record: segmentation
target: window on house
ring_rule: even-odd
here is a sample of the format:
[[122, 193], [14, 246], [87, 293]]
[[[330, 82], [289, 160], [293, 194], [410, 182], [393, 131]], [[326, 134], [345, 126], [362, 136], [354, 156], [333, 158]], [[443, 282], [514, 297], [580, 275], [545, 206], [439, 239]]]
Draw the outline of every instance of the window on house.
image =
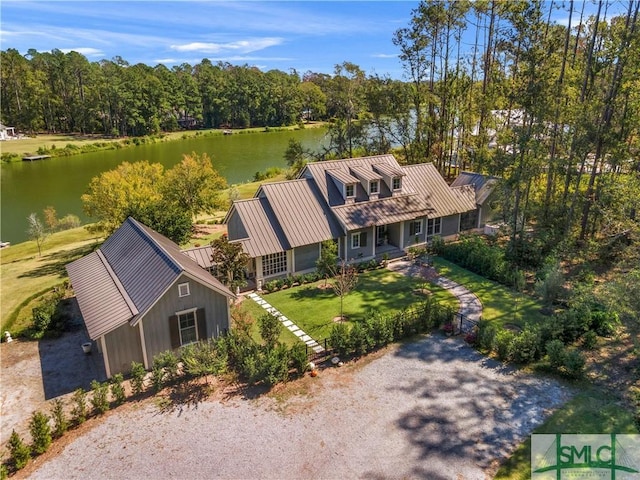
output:
[[427, 226], [427, 236], [438, 235], [441, 233], [441, 218], [437, 218], [435, 219], [428, 219]]
[[395, 190], [400, 190], [401, 188], [401, 177], [394, 177], [392, 181], [392, 189]]
[[355, 195], [355, 185], [351, 184], [349, 184], [345, 186], [345, 194], [347, 198], [356, 196]]
[[360, 248], [361, 244], [361, 234], [359, 233], [355, 233], [351, 235], [351, 248], [354, 249]]
[[180, 341], [181, 345], [185, 345], [196, 342], [198, 340], [196, 322], [196, 311], [194, 310], [192, 311], [185, 312], [177, 315], [179, 324]]
[[418, 235], [422, 234], [422, 220], [416, 220], [411, 222], [410, 227], [410, 235]]
[[183, 297], [191, 295], [190, 294], [189, 282], [185, 283], [183, 283], [178, 285], [179, 295], [179, 297]]
[[379, 193], [379, 182], [377, 181], [371, 181], [369, 186], [370, 194], [374, 194]]
[[266, 255], [262, 257], [262, 268], [264, 277], [286, 272], [287, 270], [287, 259], [286, 252], [279, 252], [272, 254]]

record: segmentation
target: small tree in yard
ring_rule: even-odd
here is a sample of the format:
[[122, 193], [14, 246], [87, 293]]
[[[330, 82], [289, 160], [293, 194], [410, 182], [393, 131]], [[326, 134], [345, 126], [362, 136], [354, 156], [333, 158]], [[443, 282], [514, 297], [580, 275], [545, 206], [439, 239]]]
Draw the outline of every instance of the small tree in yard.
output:
[[241, 243], [229, 243], [227, 235], [223, 235], [210, 243], [213, 250], [212, 261], [216, 267], [216, 277], [227, 286], [233, 288], [241, 286], [245, 284], [244, 272], [250, 257], [243, 252]]
[[124, 379], [122, 374], [120, 373], [113, 375], [110, 387], [111, 395], [116, 405], [122, 404], [126, 399], [126, 395], [125, 390], [123, 384]]
[[8, 447], [13, 461], [16, 469], [20, 470], [26, 466], [31, 456], [30, 452], [30, 448], [25, 444], [20, 436], [13, 430], [11, 435], [9, 441]]
[[49, 417], [41, 412], [39, 411], [33, 413], [29, 425], [31, 435], [33, 442], [33, 452], [38, 455], [45, 453], [48, 449], [52, 442], [51, 430], [49, 424]]
[[82, 388], [78, 388], [74, 393], [72, 399], [74, 403], [74, 406], [71, 413], [74, 421], [76, 425], [83, 424], [86, 420], [87, 416], [86, 391]]
[[147, 372], [142, 364], [138, 362], [132, 362], [131, 367], [131, 382], [130, 380], [133, 395], [140, 395], [144, 390], [144, 383], [145, 377]]
[[327, 279], [335, 274], [338, 260], [338, 255], [337, 244], [331, 240], [322, 242], [320, 256], [316, 262], [317, 273], [325, 279], [325, 286], [327, 282]]
[[276, 345], [281, 329], [281, 323], [275, 316], [265, 313], [258, 318], [258, 323], [260, 334], [267, 348], [272, 348]]
[[356, 287], [358, 279], [358, 274], [357, 269], [343, 260], [341, 263], [332, 285], [335, 293], [340, 297], [340, 319], [344, 321], [343, 308], [343, 298], [347, 295]]
[[32, 213], [27, 217], [28, 223], [28, 228], [27, 232], [30, 239], [35, 241], [38, 249], [39, 256], [41, 256], [41, 248], [49, 234], [46, 228], [43, 224], [38, 217], [36, 213]]

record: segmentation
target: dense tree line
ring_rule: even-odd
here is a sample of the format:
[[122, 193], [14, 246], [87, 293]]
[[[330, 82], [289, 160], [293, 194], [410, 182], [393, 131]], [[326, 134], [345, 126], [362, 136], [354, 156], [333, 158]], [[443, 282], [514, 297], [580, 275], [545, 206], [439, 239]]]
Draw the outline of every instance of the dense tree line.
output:
[[[329, 120], [329, 144], [320, 152], [305, 152], [294, 144], [286, 156], [293, 167], [305, 159], [339, 158], [395, 151], [405, 163], [433, 161], [444, 175], [454, 175], [457, 167], [503, 177], [499, 204], [503, 218], [511, 227], [510, 252], [517, 262], [530, 248], [525, 231], [534, 223], [545, 237], [542, 245], [551, 247], [570, 237], [586, 241], [600, 236], [613, 245], [637, 244], [640, 189], [640, 35], [638, 27], [639, 0], [618, 1], [627, 11], [611, 19], [611, 1], [597, 0], [595, 15], [585, 15], [585, 1], [424, 0], [417, 5], [408, 26], [398, 29], [390, 40], [397, 49], [405, 74], [403, 82], [367, 72], [349, 61], [337, 65], [332, 73], [268, 71], [205, 60], [195, 65], [164, 66], [130, 65], [120, 58], [91, 63], [79, 53], [29, 51], [25, 56], [12, 49], [1, 52], [2, 121], [27, 131], [72, 131], [124, 135], [140, 135], [187, 126], [218, 127], [272, 126], [292, 124], [306, 118]], [[551, 19], [566, 15], [570, 28]]]

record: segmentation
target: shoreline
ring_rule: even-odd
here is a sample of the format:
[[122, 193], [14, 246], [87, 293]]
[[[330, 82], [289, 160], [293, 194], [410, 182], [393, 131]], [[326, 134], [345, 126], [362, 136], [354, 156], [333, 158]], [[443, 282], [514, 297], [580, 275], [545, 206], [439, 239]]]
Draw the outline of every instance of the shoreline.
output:
[[[101, 151], [131, 148], [143, 145], [184, 140], [193, 138], [229, 135], [229, 131], [234, 135], [300, 130], [300, 124], [282, 127], [256, 127], [228, 130], [224, 129], [185, 130], [174, 132], [165, 132], [139, 137], [126, 137], [114, 138], [102, 135], [86, 135], [75, 133], [45, 134], [38, 134], [34, 137], [3, 141], [1, 145], [2, 154], [1, 163], [11, 163], [23, 161], [23, 157], [33, 155], [48, 155], [52, 158], [66, 156], [70, 156]], [[325, 122], [304, 123], [304, 128], [317, 128], [325, 126]]]

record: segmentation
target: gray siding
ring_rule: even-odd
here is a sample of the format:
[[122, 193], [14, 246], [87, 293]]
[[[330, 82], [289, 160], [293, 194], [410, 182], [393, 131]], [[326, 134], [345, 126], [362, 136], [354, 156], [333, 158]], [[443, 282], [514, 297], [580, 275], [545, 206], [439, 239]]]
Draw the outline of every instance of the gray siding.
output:
[[[402, 245], [402, 248], [407, 248], [416, 245], [424, 244], [426, 241], [426, 234], [427, 220], [425, 217], [421, 217], [409, 221], [405, 221], [403, 226], [404, 230], [404, 245]], [[418, 220], [422, 220], [422, 232], [417, 235], [411, 235], [411, 224]]]
[[117, 373], [126, 372], [130, 372], [132, 360], [143, 364], [143, 357], [139, 330], [139, 326], [133, 327], [127, 322], [115, 330], [109, 333], [104, 336], [105, 340], [110, 372], [111, 376]]
[[304, 246], [295, 248], [294, 251], [295, 263], [294, 272], [312, 269], [316, 268], [316, 262], [319, 258], [320, 248], [320, 244], [311, 244]]
[[[213, 291], [190, 278], [181, 276], [145, 316], [142, 320], [148, 361], [151, 363], [154, 356], [172, 348], [169, 327], [169, 318], [177, 312], [194, 308], [204, 308], [207, 325], [207, 332], [209, 337], [215, 337], [229, 329], [227, 297]], [[183, 297], [178, 296], [178, 284], [189, 282], [190, 295]], [[202, 332], [197, 332], [200, 337]]]
[[247, 233], [242, 223], [239, 215], [236, 209], [230, 217], [227, 222], [228, 239], [235, 240], [242, 239], [247, 237]]
[[[354, 260], [358, 261], [363, 258], [372, 257], [373, 255], [373, 250], [375, 242], [375, 233], [373, 228], [372, 228], [349, 231], [346, 238], [346, 245], [347, 253], [346, 257], [347, 261]], [[352, 248], [352, 235], [359, 232], [366, 233], [366, 245], [358, 248]]]
[[450, 215], [452, 216], [443, 217], [441, 221], [441, 236], [447, 236], [452, 235], [458, 233], [459, 219], [460, 214]]

